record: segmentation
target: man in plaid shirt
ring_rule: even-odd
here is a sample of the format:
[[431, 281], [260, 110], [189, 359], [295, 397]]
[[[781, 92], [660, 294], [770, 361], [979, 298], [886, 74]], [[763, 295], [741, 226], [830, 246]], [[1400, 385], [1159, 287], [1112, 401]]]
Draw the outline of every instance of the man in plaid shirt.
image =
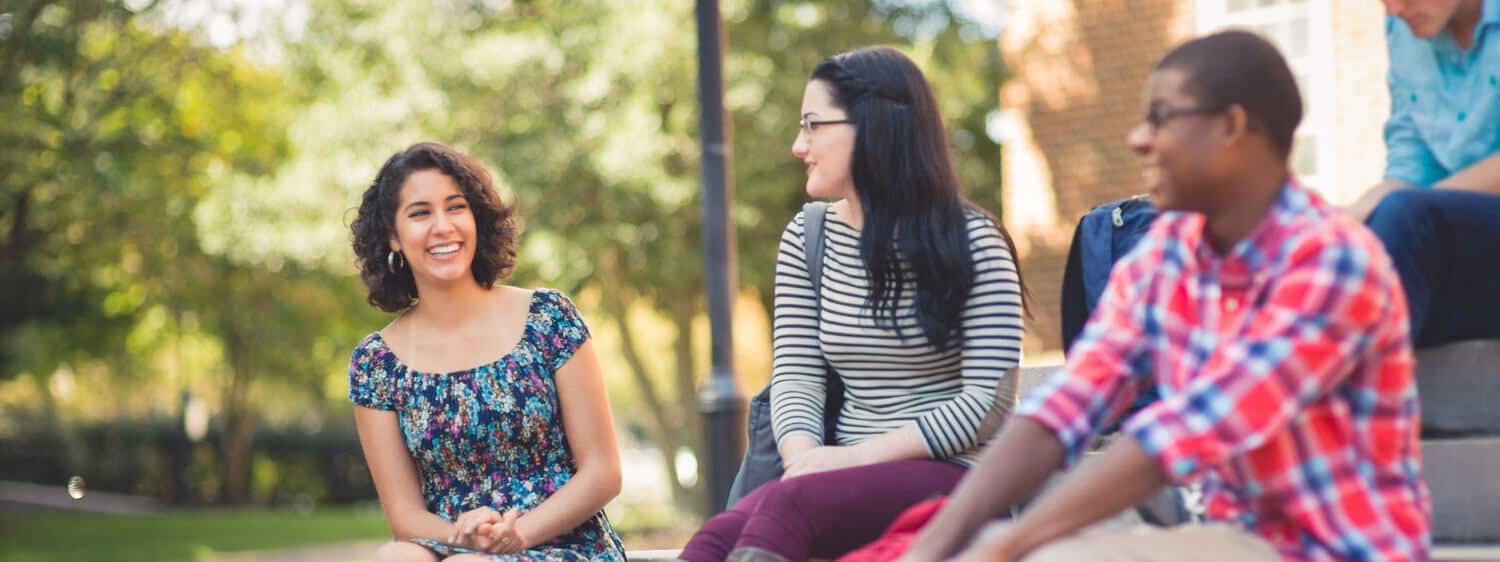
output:
[[[1291, 179], [1287, 162], [1302, 107], [1294, 80], [1276, 48], [1250, 33], [1227, 31], [1179, 45], [1160, 62], [1148, 81], [1146, 119], [1129, 136], [1131, 147], [1141, 156], [1145, 181], [1164, 213], [1133, 251], [1116, 266], [1101, 302], [1061, 372], [1033, 391], [903, 558], [923, 562], [949, 557], [968, 543], [961, 560], [1140, 560], [1426, 560], [1430, 546], [1430, 497], [1421, 476], [1418, 406], [1404, 295], [1389, 259], [1374, 236]], [[1144, 499], [1166, 483], [1202, 482], [1210, 524], [1164, 529], [1107, 530], [1088, 526]], [[1055, 468], [1078, 459], [1096, 432], [1123, 413], [1139, 390], [1154, 383], [1164, 396], [1126, 421], [1122, 435], [1012, 521], [990, 525], [969, 541], [986, 521], [1029, 498]]]

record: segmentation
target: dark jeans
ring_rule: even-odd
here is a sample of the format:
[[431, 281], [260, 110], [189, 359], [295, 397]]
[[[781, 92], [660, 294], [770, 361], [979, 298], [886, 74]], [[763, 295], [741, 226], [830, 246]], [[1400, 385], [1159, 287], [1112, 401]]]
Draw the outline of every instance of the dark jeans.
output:
[[1500, 338], [1500, 196], [1459, 190], [1408, 188], [1393, 192], [1384, 198], [1367, 220], [1367, 225], [1385, 245], [1400, 276], [1408, 301], [1413, 345], [1419, 348], [1472, 339]]
[[733, 548], [743, 546], [759, 547], [797, 561], [813, 558], [836, 558], [876, 539], [904, 510], [921, 501], [950, 493], [964, 474], [965, 468], [948, 462], [925, 460], [904, 460], [814, 474], [766, 484], [740, 500], [734, 508], [711, 518], [683, 549], [679, 557], [690, 562], [722, 562]]

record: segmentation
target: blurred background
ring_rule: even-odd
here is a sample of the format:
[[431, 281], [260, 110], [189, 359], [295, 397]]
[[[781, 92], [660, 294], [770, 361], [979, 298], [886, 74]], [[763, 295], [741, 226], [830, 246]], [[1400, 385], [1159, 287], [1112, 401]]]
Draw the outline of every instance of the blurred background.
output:
[[[383, 159], [415, 141], [438, 140], [475, 155], [497, 176], [502, 196], [519, 204], [526, 226], [513, 285], [561, 288], [581, 305], [601, 351], [625, 461], [625, 490], [607, 510], [631, 549], [676, 547], [699, 524], [706, 504], [697, 460], [703, 455], [697, 392], [708, 369], [708, 324], [704, 313], [695, 27], [692, 2], [681, 0], [157, 0], [0, 0], [0, 560], [187, 560], [297, 546], [378, 540], [387, 533], [352, 425], [345, 373], [354, 344], [392, 318], [368, 305], [353, 265], [347, 224]], [[1007, 76], [998, 39], [1005, 15], [999, 0], [723, 0], [725, 101], [732, 132], [733, 221], [738, 243], [735, 361], [740, 392], [750, 395], [769, 377], [769, 309], [776, 240], [803, 200], [803, 165], [790, 155], [804, 81], [818, 60], [872, 43], [897, 46], [918, 61], [937, 91], [962, 177], [972, 200], [1001, 213], [1001, 140], [1008, 126], [998, 95]]]

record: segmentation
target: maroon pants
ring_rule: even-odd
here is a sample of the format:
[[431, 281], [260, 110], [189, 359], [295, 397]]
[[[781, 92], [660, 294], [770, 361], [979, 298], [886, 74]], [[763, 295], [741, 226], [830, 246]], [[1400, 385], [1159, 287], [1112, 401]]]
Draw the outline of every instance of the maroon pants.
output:
[[813, 558], [835, 558], [877, 538], [902, 511], [921, 501], [950, 493], [965, 473], [965, 468], [948, 462], [927, 460], [904, 460], [813, 474], [767, 484], [741, 499], [733, 508], [710, 519], [682, 550], [681, 558], [690, 562], [722, 562], [732, 548], [744, 546], [760, 547], [797, 562]]

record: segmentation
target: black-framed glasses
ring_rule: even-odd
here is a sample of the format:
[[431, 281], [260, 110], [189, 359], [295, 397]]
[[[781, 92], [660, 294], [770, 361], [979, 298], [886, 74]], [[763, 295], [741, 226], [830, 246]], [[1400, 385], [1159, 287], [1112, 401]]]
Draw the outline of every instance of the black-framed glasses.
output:
[[1173, 107], [1163, 105], [1152, 105], [1147, 110], [1144, 116], [1145, 123], [1153, 130], [1159, 129], [1170, 120], [1176, 117], [1192, 115], [1200, 115], [1218, 113], [1228, 109], [1225, 105]]
[[803, 133], [810, 135], [819, 126], [833, 124], [852, 124], [853, 120], [847, 119], [817, 120], [810, 120], [806, 118], [799, 119], [799, 126]]

